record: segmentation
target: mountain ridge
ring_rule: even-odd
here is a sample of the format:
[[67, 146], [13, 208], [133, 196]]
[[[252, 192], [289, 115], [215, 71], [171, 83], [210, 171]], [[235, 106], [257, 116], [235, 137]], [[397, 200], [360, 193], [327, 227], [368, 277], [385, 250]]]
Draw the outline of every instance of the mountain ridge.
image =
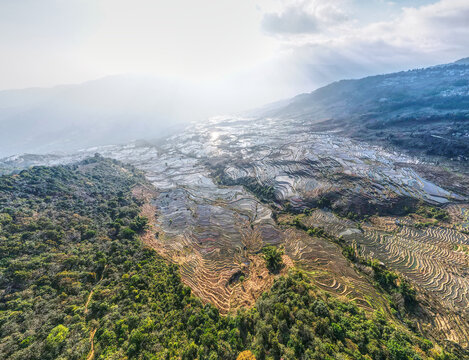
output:
[[0, 145], [0, 155], [5, 156], [26, 152], [33, 153], [43, 153], [59, 151], [73, 151], [86, 147], [126, 142], [141, 138], [158, 138], [174, 132], [174, 128], [191, 121], [204, 119], [212, 114], [207, 109], [206, 94], [194, 90], [193, 85], [162, 78], [146, 78], [142, 76], [124, 75], [115, 75], [78, 84], [60, 85], [48, 88], [31, 88], [0, 91], [0, 132], [10, 136], [5, 137]]
[[361, 79], [341, 80], [333, 83], [309, 93], [304, 93], [256, 112], [255, 116], [267, 117], [290, 118], [311, 123], [311, 131], [336, 131], [343, 135], [365, 141], [392, 146], [415, 153], [450, 158], [454, 160], [467, 161], [469, 152], [469, 65], [464, 58], [453, 63], [432, 67], [366, 77]]

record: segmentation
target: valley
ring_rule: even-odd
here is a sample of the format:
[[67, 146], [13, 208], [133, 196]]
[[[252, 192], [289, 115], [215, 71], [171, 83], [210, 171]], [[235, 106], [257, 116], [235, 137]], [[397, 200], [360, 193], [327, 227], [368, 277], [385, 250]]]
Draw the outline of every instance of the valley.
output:
[[[432, 166], [418, 158], [346, 138], [331, 132], [312, 132], [307, 122], [295, 120], [228, 118], [217, 118], [208, 124], [191, 126], [184, 131], [157, 144], [139, 143], [94, 148], [64, 156], [36, 157], [36, 164], [51, 165], [75, 162], [97, 153], [133, 165], [143, 171], [155, 189], [147, 194], [155, 213], [152, 230], [155, 235], [146, 240], [159, 254], [179, 266], [182, 279], [202, 300], [216, 306], [222, 314], [234, 313], [239, 308], [253, 306], [261, 294], [269, 289], [277, 276], [266, 269], [260, 252], [265, 245], [274, 245], [284, 250], [285, 275], [289, 268], [299, 268], [306, 272], [315, 285], [341, 299], [354, 302], [365, 311], [384, 311], [389, 317], [396, 312], [427, 335], [440, 341], [446, 340], [463, 350], [469, 346], [468, 281], [469, 247], [468, 192], [451, 190], [419, 174], [432, 172]], [[403, 308], [402, 299], [391, 291], [388, 295], [373, 279], [374, 270], [367, 264], [349, 260], [343, 254], [345, 247], [352, 247], [355, 255], [365, 259], [375, 259], [413, 285], [419, 306], [409, 313]], [[3, 159], [2, 169], [18, 169], [29, 160], [21, 156]], [[443, 209], [444, 220], [417, 214], [419, 208], [425, 209], [434, 207]], [[460, 174], [461, 182], [467, 181], [466, 175]]]
[[[153, 200], [158, 192], [138, 169], [114, 160], [93, 156], [69, 165], [40, 166], [0, 178], [0, 265], [0, 357], [13, 360], [92, 359], [241, 359], [245, 356], [262, 359], [289, 359], [360, 358], [389, 359], [409, 358], [454, 360], [465, 351], [437, 339], [428, 340], [395, 317], [380, 310], [373, 311], [358, 300], [346, 299], [356, 287], [344, 286], [342, 280], [353, 276], [359, 292], [372, 289], [363, 276], [354, 275], [344, 258], [322, 235], [315, 238], [279, 225], [298, 252], [285, 241], [288, 254], [275, 247], [264, 247], [262, 259], [251, 252], [246, 256], [249, 260], [242, 276], [239, 272], [232, 275], [227, 284], [205, 275], [222, 263], [227, 264], [221, 272], [231, 267], [233, 260], [220, 256], [220, 262], [208, 257], [193, 244], [188, 244], [186, 253], [202, 260], [192, 270], [193, 283], [187, 271], [190, 260], [182, 257], [181, 266], [170, 264], [179, 260], [169, 258], [165, 251], [169, 244], [162, 242]], [[237, 311], [225, 311], [226, 298], [248, 287], [257, 295], [256, 278], [267, 278], [262, 283], [268, 287], [252, 304], [246, 296], [238, 298], [243, 302]], [[331, 283], [318, 273], [328, 276], [329, 271], [342, 278]], [[295, 268], [291, 257], [309, 267]], [[212, 248], [218, 249], [221, 241], [213, 238]], [[231, 287], [233, 291], [221, 292], [222, 286]], [[402, 294], [413, 294], [408, 287]], [[382, 295], [373, 301], [383, 301]], [[231, 301], [233, 307], [240, 305]]]
[[469, 6], [468, 0], [343, 0], [165, 1], [92, 0], [0, 1], [0, 293], [0, 360], [469, 360]]

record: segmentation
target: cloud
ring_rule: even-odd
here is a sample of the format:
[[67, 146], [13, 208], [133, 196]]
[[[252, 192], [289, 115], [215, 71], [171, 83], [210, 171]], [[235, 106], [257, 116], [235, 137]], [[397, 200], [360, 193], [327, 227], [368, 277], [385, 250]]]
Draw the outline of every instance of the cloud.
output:
[[415, 8], [404, 8], [401, 16], [392, 21], [373, 24], [351, 32], [346, 36], [339, 37], [337, 45], [347, 43], [346, 47], [368, 49], [370, 56], [381, 57], [387, 56], [391, 61], [400, 59], [413, 62], [418, 61], [425, 63], [436, 61], [449, 61], [462, 56], [466, 56], [469, 51], [469, 8], [469, 2], [462, 0], [442, 0], [433, 4]]
[[[411, 8], [403, 8], [396, 17], [387, 21], [361, 23], [352, 19], [333, 26], [327, 27], [324, 22], [316, 22], [316, 32], [312, 31], [308, 34], [292, 31], [283, 33], [284, 57], [281, 69], [295, 69], [296, 82], [300, 77], [304, 88], [308, 86], [310, 90], [336, 80], [359, 77], [451, 62], [469, 55], [469, 2], [465, 0], [442, 0], [433, 4]], [[280, 14], [290, 14], [285, 11]]]
[[[390, 5], [384, 0], [217, 0], [204, 0], [197, 2], [190, 0], [159, 1], [145, 0], [80, 0], [71, 5], [61, 0], [26, 0], [0, 1], [0, 39], [2, 54], [0, 58], [0, 88], [48, 85], [77, 82], [112, 74], [138, 72], [180, 79], [186, 82], [217, 83], [217, 104], [223, 95], [230, 110], [288, 97], [303, 91], [309, 91], [333, 81], [438, 64], [469, 56], [469, 0], [399, 0]], [[434, 4], [421, 6], [410, 6], [430, 2]]]
[[273, 12], [264, 14], [261, 24], [262, 29], [268, 34], [274, 35], [297, 34], [313, 34], [322, 31], [326, 26], [330, 26], [347, 20], [346, 14], [338, 7], [332, 4], [325, 4], [318, 1], [303, 1], [298, 3], [290, 4], [282, 11], [278, 13]]

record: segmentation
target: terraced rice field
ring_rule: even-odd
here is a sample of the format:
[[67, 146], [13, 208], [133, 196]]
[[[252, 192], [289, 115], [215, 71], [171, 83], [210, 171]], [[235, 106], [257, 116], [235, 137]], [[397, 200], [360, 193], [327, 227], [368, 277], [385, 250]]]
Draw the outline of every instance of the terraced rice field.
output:
[[321, 226], [330, 234], [344, 239], [358, 250], [362, 256], [374, 258], [381, 261], [391, 269], [400, 273], [412, 282], [422, 296], [429, 309], [434, 309], [434, 314], [426, 320], [428, 327], [433, 326], [435, 331], [440, 331], [447, 339], [468, 345], [469, 333], [467, 327], [469, 316], [469, 252], [463, 251], [469, 243], [469, 236], [458, 230], [459, 224], [450, 223], [427, 227], [422, 229], [416, 228], [417, 221], [411, 217], [374, 217], [361, 225], [361, 230], [357, 229], [353, 221], [346, 219], [340, 218], [329, 212], [318, 210], [311, 214], [304, 222], [309, 226]]
[[352, 268], [348, 262], [343, 256], [339, 246], [329, 241], [322, 238], [309, 236], [303, 231], [292, 229], [287, 229], [285, 235], [285, 251], [294, 262], [296, 266], [306, 271], [314, 280], [317, 286], [323, 289], [331, 292], [346, 299], [355, 301], [360, 306], [365, 309], [369, 310], [382, 308], [387, 309], [382, 299], [376, 292], [376, 290], [367, 278]]
[[[91, 149], [67, 156], [44, 157], [43, 164], [71, 162], [97, 153], [132, 164], [142, 170], [157, 189], [152, 195], [154, 238], [145, 240], [160, 253], [179, 265], [183, 280], [201, 298], [216, 305], [222, 313], [253, 304], [257, 297], [271, 286], [274, 276], [268, 272], [259, 252], [266, 244], [281, 245], [285, 250], [284, 261], [287, 265], [283, 273], [293, 266], [300, 267], [310, 274], [318, 286], [339, 296], [355, 301], [365, 309], [390, 309], [369, 279], [344, 258], [340, 247], [327, 239], [309, 236], [303, 231], [278, 225], [271, 212], [287, 204], [297, 210], [309, 207], [312, 199], [318, 200], [331, 193], [336, 208], [364, 209], [372, 214], [383, 208], [389, 209], [400, 200], [445, 205], [451, 218], [447, 225], [415, 228], [416, 219], [372, 216], [359, 230], [356, 222], [338, 217], [329, 211], [317, 210], [305, 219], [306, 225], [324, 228], [327, 233], [342, 238], [367, 256], [376, 258], [407, 278], [417, 287], [428, 312], [421, 324], [464, 346], [469, 346], [469, 292], [468, 254], [469, 236], [463, 233], [469, 226], [469, 213], [466, 194], [455, 194], [425, 179], [411, 167], [416, 164], [422, 167], [420, 160], [340, 137], [330, 133], [312, 133], [307, 122], [267, 119], [255, 122], [247, 120], [225, 118], [191, 128], [158, 144], [110, 146]], [[240, 185], [223, 186], [213, 175], [215, 170], [233, 183], [250, 178], [260, 190], [266, 190], [273, 196], [267, 204]]]
[[457, 230], [442, 226], [433, 226], [418, 230], [411, 221], [400, 220], [399, 225], [392, 225], [392, 221], [388, 222], [387, 226], [377, 226], [372, 223], [363, 226], [363, 235], [358, 242], [366, 254], [381, 260], [391, 268], [406, 276], [417, 287], [431, 298], [430, 302], [439, 305], [434, 308], [450, 309], [453, 313], [451, 322], [442, 320], [436, 317], [437, 327], [446, 330], [449, 339], [458, 342], [463, 342], [467, 345], [469, 337], [467, 326], [469, 319], [469, 254], [459, 250], [461, 246], [467, 246], [469, 242], [469, 236], [462, 233]]
[[406, 275], [411, 280], [451, 306], [467, 309], [469, 302], [469, 255], [454, 249], [458, 244], [469, 245], [469, 236], [463, 234], [456, 230], [443, 227], [431, 227], [423, 229], [416, 229], [412, 224], [401, 221], [401, 225], [389, 232], [370, 225], [363, 226], [364, 234], [359, 243], [363, 246], [367, 253], [376, 258], [385, 260], [391, 267]]
[[469, 232], [469, 204], [453, 204], [446, 207], [446, 209], [451, 219], [451, 223], [453, 223], [458, 230], [462, 231]]

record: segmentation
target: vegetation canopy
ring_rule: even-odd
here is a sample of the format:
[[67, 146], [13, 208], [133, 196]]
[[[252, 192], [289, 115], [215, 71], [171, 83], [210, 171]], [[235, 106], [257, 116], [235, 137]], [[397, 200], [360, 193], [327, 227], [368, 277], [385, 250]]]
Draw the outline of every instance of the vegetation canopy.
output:
[[[317, 289], [305, 274], [299, 271], [291, 271], [288, 276], [278, 278], [268, 292], [264, 293], [253, 308], [223, 317], [213, 305], [201, 303], [182, 282], [177, 268], [143, 245], [138, 235], [147, 230], [148, 220], [141, 216], [141, 201], [132, 196], [132, 190], [139, 186], [150, 186], [140, 172], [131, 167], [98, 156], [70, 166], [37, 167], [0, 179], [0, 358], [23, 360], [42, 359], [320, 359], [456, 359], [453, 355], [441, 352], [429, 341], [391, 322], [378, 312], [370, 316], [351, 302], [342, 302]], [[263, 252], [268, 265], [273, 272], [281, 267], [282, 250], [268, 246]]]

